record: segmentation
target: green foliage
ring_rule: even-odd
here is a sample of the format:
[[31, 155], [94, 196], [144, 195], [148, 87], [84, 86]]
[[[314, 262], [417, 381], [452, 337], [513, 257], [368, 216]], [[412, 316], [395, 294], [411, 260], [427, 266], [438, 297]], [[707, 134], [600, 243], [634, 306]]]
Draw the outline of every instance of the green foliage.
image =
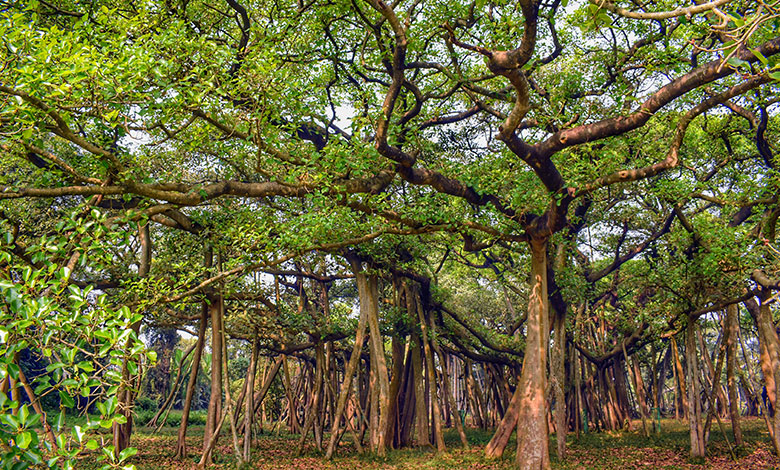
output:
[[[56, 437], [56, 446], [47, 440], [40, 442], [36, 428], [44, 417], [31, 412], [31, 406], [12, 402], [8, 394], [0, 392], [0, 438], [12, 445], [3, 447], [2, 462], [10, 468], [25, 468], [31, 465], [42, 465], [55, 468], [71, 468], [81, 452], [98, 447], [86, 435], [93, 430], [109, 428], [126, 420], [118, 408], [117, 395], [120, 387], [127, 387], [119, 371], [125, 363], [131, 371], [147, 361], [146, 349], [130, 327], [142, 318], [125, 307], [114, 308], [104, 294], [95, 293], [91, 287], [81, 288], [71, 282], [69, 270], [51, 262], [48, 257], [62, 252], [66, 247], [49, 242], [27, 249], [37, 264], [33, 266], [18, 264], [11, 254], [13, 235], [4, 232], [0, 253], [0, 263], [6, 267], [0, 271], [0, 295], [3, 301], [0, 311], [0, 381], [21, 379], [16, 357], [24, 350], [47, 361], [46, 373], [38, 376], [29, 385], [37, 397], [53, 394], [59, 396], [60, 409], [48, 411], [56, 416], [53, 433]], [[93, 402], [100, 413], [83, 426], [65, 427], [65, 417], [83, 398]], [[132, 455], [130, 450], [116, 459], [111, 451], [106, 454], [106, 467], [121, 466]], [[70, 228], [76, 231], [85, 225], [77, 224]]]

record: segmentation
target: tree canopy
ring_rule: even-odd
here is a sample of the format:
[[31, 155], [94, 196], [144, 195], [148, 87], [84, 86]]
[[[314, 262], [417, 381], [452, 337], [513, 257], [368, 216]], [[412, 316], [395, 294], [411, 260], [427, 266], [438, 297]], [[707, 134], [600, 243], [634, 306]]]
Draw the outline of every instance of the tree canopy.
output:
[[[392, 402], [399, 392], [407, 335], [431, 382], [448, 375], [446, 355], [510, 368], [516, 404], [504, 410], [503, 428], [518, 429], [518, 467], [548, 468], [547, 407], [556, 401], [558, 432], [567, 427], [563, 369], [576, 350], [601, 369], [610, 363], [626, 378], [629, 353], [657, 346], [686, 330], [685, 351], [696, 351], [696, 324], [702, 316], [743, 302], [753, 315], [769, 359], [764, 372], [769, 390], [780, 377], [780, 346], [772, 315], [779, 286], [777, 117], [780, 56], [777, 4], [760, 0], [715, 0], [707, 3], [559, 0], [355, 1], [120, 1], [35, 0], [2, 3], [0, 14], [0, 221], [0, 284], [5, 300], [0, 316], [0, 380], [19, 382], [18, 353], [29, 349], [46, 358], [50, 375], [38, 377], [34, 395], [59, 394], [62, 408], [79, 408], [75, 395], [101, 403], [102, 425], [114, 428], [113, 458], [121, 462], [130, 439], [136, 380], [156, 354], [145, 355], [139, 327], [182, 328], [199, 337], [192, 365], [196, 377], [208, 321], [211, 325], [211, 403], [202, 463], [219, 433], [224, 378], [227, 384], [224, 406], [237, 417], [246, 393], [231, 402], [227, 336], [253, 346], [247, 366], [254, 378], [258, 355], [308, 353], [317, 367], [315, 397], [339, 386], [320, 377], [336, 344], [357, 359], [366, 334], [372, 372], [378, 369], [376, 450], [392, 445]], [[0, 433], [17, 436], [13, 459], [27, 459], [28, 436], [3, 420]], [[19, 408], [7, 388], [0, 391], [3, 417]], [[49, 451], [69, 448], [50, 431]], [[356, 366], [343, 362], [347, 392]], [[771, 425], [780, 452], [780, 417]], [[492, 443], [503, 452], [501, 425]], [[381, 337], [393, 338], [391, 358]], [[697, 369], [695, 352], [685, 368]]]

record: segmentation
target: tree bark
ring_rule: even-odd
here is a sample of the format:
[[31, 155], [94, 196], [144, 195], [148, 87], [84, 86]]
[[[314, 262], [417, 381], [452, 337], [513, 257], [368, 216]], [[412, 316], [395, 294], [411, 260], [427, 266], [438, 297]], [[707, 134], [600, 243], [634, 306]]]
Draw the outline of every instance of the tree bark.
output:
[[[378, 279], [374, 274], [363, 279], [363, 296], [361, 296], [361, 309], [365, 298], [368, 305], [368, 325], [370, 333], [370, 340], [371, 354], [376, 358], [375, 363], [378, 383], [377, 398], [378, 402], [377, 443], [377, 454], [385, 457], [387, 449], [387, 425], [389, 410], [389, 381], [383, 341], [379, 325], [378, 286]], [[361, 281], [357, 281], [360, 288]]]
[[467, 392], [470, 396], [472, 407], [472, 411], [475, 425], [480, 428], [485, 429], [487, 425], [487, 419], [484, 401], [484, 396], [474, 376], [473, 369], [473, 365], [471, 360], [465, 357], [465, 364], [464, 368], [467, 382]]
[[547, 424], [546, 381], [548, 334], [549, 330], [548, 315], [547, 267], [546, 257], [547, 238], [537, 239], [533, 238], [530, 242], [531, 252], [531, 290], [528, 311], [526, 345], [520, 380], [518, 386], [521, 395], [519, 408], [516, 462], [519, 470], [545, 470], [550, 468], [548, 431]]
[[283, 355], [282, 363], [283, 365], [283, 377], [287, 400], [288, 402], [288, 422], [290, 433], [298, 433], [300, 425], [297, 410], [297, 400], [292, 385], [287, 357]]
[[693, 458], [703, 458], [706, 453], [706, 446], [704, 440], [704, 434], [701, 419], [701, 398], [699, 379], [699, 367], [697, 353], [696, 329], [697, 325], [695, 318], [689, 317], [686, 335], [686, 348], [685, 352], [687, 372], [688, 400], [688, 414], [690, 433], [690, 456]]
[[776, 406], [777, 402], [775, 393], [770, 394], [770, 377], [772, 383], [776, 386], [780, 381], [780, 341], [772, 318], [772, 314], [770, 310], [769, 301], [771, 297], [771, 291], [763, 289], [759, 296], [761, 302], [758, 309], [757, 324], [759, 332], [759, 340], [764, 342], [766, 346], [765, 351], [761, 353], [762, 370], [764, 370], [767, 390], [773, 405], [774, 412], [770, 421], [771, 425], [770, 433], [772, 437], [773, 444], [776, 454], [780, 456], [780, 414]]
[[554, 344], [552, 352], [552, 384], [555, 400], [555, 408], [554, 412], [556, 439], [556, 448], [558, 459], [562, 461], [565, 457], [566, 449], [566, 437], [568, 429], [567, 420], [565, 390], [565, 349], [566, 344], [565, 333], [565, 312], [556, 312], [554, 326]]
[[212, 439], [212, 435], [218, 432], [219, 422], [222, 412], [222, 355], [223, 351], [222, 344], [223, 338], [222, 334], [223, 330], [222, 323], [222, 309], [223, 305], [221, 297], [210, 297], [209, 311], [212, 328], [212, 333], [211, 380], [211, 384], [209, 404], [207, 414], [206, 426], [204, 430], [204, 455], [205, 461], [210, 461], [210, 453], [209, 444]]
[[243, 460], [248, 463], [251, 458], [251, 451], [252, 429], [253, 421], [255, 414], [254, 393], [256, 372], [259, 353], [259, 345], [257, 332], [255, 330], [250, 361], [246, 379], [247, 383], [245, 397], [245, 411], [243, 431], [244, 431], [243, 442]]
[[332, 418], [331, 434], [326, 453], [326, 459], [332, 458], [336, 446], [341, 437], [340, 424], [347, 402], [348, 398], [352, 393], [352, 382], [355, 371], [360, 360], [360, 353], [363, 346], [368, 318], [368, 313], [366, 309], [360, 309], [358, 324], [355, 341], [349, 361], [344, 374], [344, 378], [339, 395], [335, 414]]
[[400, 418], [399, 414], [400, 404], [400, 394], [404, 372], [404, 365], [403, 360], [404, 356], [403, 345], [403, 339], [398, 334], [394, 334], [391, 342], [392, 352], [392, 372], [389, 390], [389, 406], [386, 432], [388, 443], [393, 448], [398, 441], [398, 432], [400, 429]]
[[446, 448], [443, 437], [442, 418], [437, 389], [437, 383], [435, 375], [434, 358], [431, 343], [432, 339], [429, 335], [425, 313], [421, 304], [419, 297], [415, 291], [413, 296], [417, 311], [421, 329], [421, 339], [425, 357], [425, 363], [427, 371], [429, 388], [430, 388], [430, 399], [432, 404], [433, 424], [433, 429], [436, 446], [438, 452], [445, 452]]
[[[422, 341], [419, 335], [413, 331], [411, 337], [411, 359], [412, 359], [415, 405], [417, 445], [426, 447], [431, 446], [428, 414], [426, 405], [425, 382], [423, 370], [422, 353], [421, 349]], [[416, 308], [414, 305], [414, 300], [408, 300], [410, 312], [416, 316]]]
[[46, 420], [46, 413], [42, 408], [36, 395], [32, 387], [29, 383], [21, 367], [18, 368], [18, 375], [19, 379], [18, 382], [24, 390], [35, 412], [40, 415], [41, 423], [47, 438], [49, 441], [53, 449], [58, 449], [56, 438], [51, 427]]
[[[642, 424], [643, 433], [645, 437], [649, 437], [649, 431], [646, 423], [648, 412], [644, 386], [638, 362], [634, 357], [630, 364], [632, 368], [631, 375], [634, 389], [636, 393], [637, 403], [637, 407], [639, 411]], [[629, 362], [625, 347], [625, 343], [623, 343], [623, 352], [627, 365]]]
[[[303, 452], [306, 438], [310, 430], [315, 426], [315, 422], [318, 418], [320, 406], [321, 406], [324, 375], [323, 369], [325, 365], [324, 348], [322, 343], [319, 339], [315, 347], [315, 355], [314, 386], [310, 410], [307, 410], [306, 417], [299, 441], [299, 453]], [[317, 450], [321, 450], [321, 444], [315, 432], [315, 446]]]
[[263, 403], [264, 399], [281, 367], [282, 361], [282, 356], [278, 356], [274, 363], [265, 375], [262, 388], [254, 397], [253, 400], [255, 404], [255, 414], [257, 414]]
[[726, 365], [727, 387], [728, 391], [729, 411], [732, 429], [734, 436], [736, 445], [740, 447], [744, 445], [740, 423], [740, 417], [738, 405], [738, 400], [737, 385], [735, 377], [735, 371], [737, 368], [736, 339], [738, 332], [739, 324], [738, 322], [739, 308], [737, 304], [732, 304], [727, 307], [726, 318], [725, 339], [727, 360]]
[[671, 337], [671, 348], [674, 365], [674, 371], [677, 384], [676, 393], [675, 413], [678, 420], [680, 416], [679, 410], [683, 410], [682, 417], [686, 417], [688, 408], [688, 401], [685, 384], [685, 376], [683, 371], [676, 340], [674, 337]]
[[449, 371], [447, 365], [446, 358], [443, 354], [440, 347], [434, 342], [432, 342], [436, 353], [439, 357], [441, 368], [442, 393], [443, 393], [449, 406], [448, 408], [462, 444], [465, 449], [469, 450], [469, 444], [464, 429], [450, 385], [451, 385]]
[[202, 310], [197, 339], [191, 370], [182, 411], [182, 416], [178, 434], [177, 446], [175, 455], [177, 459], [185, 459], [187, 456], [186, 441], [186, 436], [189, 416], [200, 367], [200, 363], [208, 324], [208, 316], [209, 310], [208, 305], [204, 302], [202, 306]]

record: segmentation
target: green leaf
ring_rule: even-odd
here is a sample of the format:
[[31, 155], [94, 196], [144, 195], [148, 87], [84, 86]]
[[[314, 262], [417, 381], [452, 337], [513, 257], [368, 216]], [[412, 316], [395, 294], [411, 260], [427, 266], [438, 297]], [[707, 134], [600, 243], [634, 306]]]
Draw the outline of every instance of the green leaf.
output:
[[20, 449], [27, 449], [32, 441], [32, 432], [27, 431], [17, 435], [16, 441], [17, 445]]
[[60, 389], [59, 394], [62, 406], [66, 408], [71, 408], [75, 406], [75, 402], [73, 398], [68, 394]]
[[90, 450], [96, 450], [98, 447], [99, 446], [97, 441], [94, 439], [90, 439], [85, 445], [86, 448]]
[[738, 68], [743, 65], [748, 64], [748, 62], [743, 60], [736, 57], [731, 57], [725, 62], [728, 64], [736, 68]]
[[120, 452], [118, 461], [121, 462], [137, 454], [138, 450], [137, 449], [132, 447], [128, 447]]
[[81, 443], [85, 434], [85, 433], [81, 428], [80, 426], [76, 425], [73, 428], [72, 432], [73, 434], [76, 438], [79, 443]]
[[755, 56], [761, 61], [763, 65], [767, 66], [768, 65], [768, 61], [766, 57], [757, 49], [753, 49], [752, 51]]

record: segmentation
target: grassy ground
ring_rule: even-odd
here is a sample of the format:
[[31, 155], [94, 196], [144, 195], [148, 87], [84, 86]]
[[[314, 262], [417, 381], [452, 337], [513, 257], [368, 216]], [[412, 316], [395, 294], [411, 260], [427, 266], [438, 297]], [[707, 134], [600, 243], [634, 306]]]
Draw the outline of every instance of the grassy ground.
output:
[[[780, 460], [772, 455], [764, 421], [757, 419], [744, 419], [743, 424], [746, 446], [737, 450], [737, 461], [732, 460], [726, 442], [716, 424], [713, 429], [706, 460], [702, 462], [691, 462], [688, 458], [688, 431], [685, 423], [664, 419], [661, 433], [645, 439], [638, 430], [612, 433], [592, 433], [569, 437], [567, 458], [559, 462], [555, 456], [555, 440], [551, 441], [553, 468], [568, 470], [595, 469], [727, 469], [780, 469]], [[476, 469], [508, 470], [514, 468], [514, 439], [510, 444], [504, 458], [491, 461], [485, 459], [483, 449], [491, 436], [491, 432], [469, 429], [468, 436], [473, 448], [468, 451], [461, 449], [457, 435], [454, 431], [448, 431], [446, 436], [449, 452], [438, 455], [426, 449], [407, 449], [392, 451], [384, 458], [357, 454], [347, 436], [334, 459], [328, 463], [310, 444], [302, 455], [297, 455], [297, 436], [264, 434], [258, 438], [253, 449], [252, 469], [293, 469], [302, 470], [343, 469], [365, 470], [398, 469], [422, 470], [433, 469]], [[198, 458], [196, 454], [202, 443], [202, 426], [193, 426], [188, 440], [190, 457], [184, 462], [172, 459], [176, 441], [176, 428], [165, 428], [154, 436], [149, 429], [140, 428], [132, 443], [140, 451], [131, 461], [141, 470], [158, 470], [172, 468], [193, 469]], [[214, 453], [217, 464], [211, 468], [235, 468], [231, 439], [227, 435], [222, 437]], [[88, 455], [78, 468], [100, 468]], [[728, 431], [728, 440], [733, 443], [733, 435]]]

